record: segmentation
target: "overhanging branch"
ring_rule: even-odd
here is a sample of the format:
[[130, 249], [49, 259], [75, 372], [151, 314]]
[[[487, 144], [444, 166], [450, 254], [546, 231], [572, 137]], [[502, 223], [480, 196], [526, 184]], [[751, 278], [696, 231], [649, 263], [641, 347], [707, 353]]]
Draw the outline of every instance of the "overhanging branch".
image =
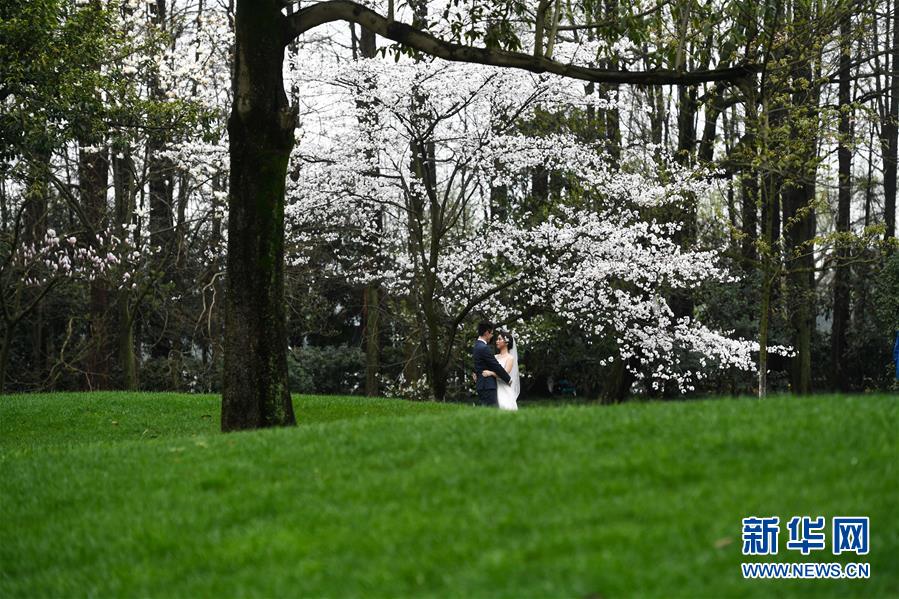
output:
[[448, 42], [403, 23], [389, 19], [351, 0], [329, 0], [308, 7], [285, 17], [287, 21], [285, 44], [307, 31], [323, 24], [336, 21], [346, 21], [353, 22], [383, 37], [429, 55], [452, 61], [521, 69], [536, 73], [550, 73], [570, 78], [601, 83], [664, 85], [686, 85], [719, 81], [736, 82], [744, 79], [760, 70], [759, 65], [743, 65], [721, 69], [684, 72], [669, 70], [631, 71], [599, 69], [560, 63], [544, 57], [497, 49], [480, 48]]

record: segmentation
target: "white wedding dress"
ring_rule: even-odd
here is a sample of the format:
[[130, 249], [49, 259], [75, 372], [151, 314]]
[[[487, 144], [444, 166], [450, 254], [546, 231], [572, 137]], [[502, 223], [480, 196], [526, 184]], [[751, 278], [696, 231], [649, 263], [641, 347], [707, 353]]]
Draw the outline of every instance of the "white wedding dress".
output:
[[[497, 379], [497, 397], [499, 409], [513, 411], [518, 410], [517, 401], [520, 391], [520, 380], [517, 355], [517, 348], [509, 352], [509, 359], [512, 360], [512, 368], [509, 372], [510, 376], [510, 383], [506, 383], [501, 379]], [[502, 357], [497, 355], [497, 360], [503, 365]]]

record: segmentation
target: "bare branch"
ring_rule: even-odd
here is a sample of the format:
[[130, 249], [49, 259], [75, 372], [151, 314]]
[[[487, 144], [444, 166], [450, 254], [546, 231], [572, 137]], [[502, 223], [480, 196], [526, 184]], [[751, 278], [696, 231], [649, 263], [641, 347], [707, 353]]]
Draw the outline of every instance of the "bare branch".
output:
[[407, 24], [394, 21], [350, 0], [331, 0], [313, 5], [285, 17], [287, 21], [284, 43], [288, 43], [296, 37], [317, 26], [339, 20], [354, 22], [386, 38], [426, 54], [447, 60], [521, 69], [536, 73], [550, 73], [574, 79], [604, 83], [661, 85], [677, 84], [686, 85], [718, 81], [741, 81], [761, 70], [761, 66], [748, 64], [720, 69], [683, 72], [668, 70], [631, 71], [600, 69], [560, 63], [544, 57], [497, 49], [480, 48], [458, 44], [442, 40], [428, 33], [416, 29]]

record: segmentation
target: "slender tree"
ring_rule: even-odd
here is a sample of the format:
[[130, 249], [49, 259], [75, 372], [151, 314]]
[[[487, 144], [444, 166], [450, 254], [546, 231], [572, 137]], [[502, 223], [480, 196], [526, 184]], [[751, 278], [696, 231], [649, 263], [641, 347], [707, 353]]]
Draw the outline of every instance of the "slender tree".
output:
[[852, 152], [851, 147], [851, 87], [850, 72], [851, 52], [850, 31], [851, 25], [850, 16], [847, 12], [840, 20], [839, 92], [838, 101], [839, 114], [838, 169], [838, 200], [836, 222], [837, 242], [835, 260], [832, 331], [831, 332], [831, 386], [844, 392], [848, 386], [844, 369], [844, 354], [846, 346], [846, 337], [850, 313], [850, 289], [848, 261], [849, 257], [849, 243], [847, 238], [850, 228]]
[[[382, 301], [380, 285], [378, 281], [370, 281], [363, 290], [364, 320], [364, 339], [366, 360], [365, 385], [365, 394], [370, 397], [379, 395], [379, 385], [381, 342], [381, 307]], [[374, 59], [377, 54], [376, 36], [374, 32], [362, 27], [360, 31], [359, 42], [359, 55], [364, 59]], [[377, 126], [377, 116], [375, 107], [360, 102], [361, 118], [365, 120], [366, 124], [373, 128]], [[377, 238], [382, 230], [383, 215], [379, 211], [374, 218], [376, 222], [373, 230]], [[378, 238], [369, 239], [372, 246], [377, 248]], [[377, 260], [377, 250], [371, 259]]]
[[896, 237], [897, 169], [897, 149], [899, 149], [899, 0], [893, 0], [892, 5], [892, 46], [889, 53], [888, 64], [892, 66], [887, 80], [889, 84], [889, 94], [888, 109], [882, 114], [881, 143], [883, 158], [884, 182], [884, 220], [886, 225], [885, 238]]

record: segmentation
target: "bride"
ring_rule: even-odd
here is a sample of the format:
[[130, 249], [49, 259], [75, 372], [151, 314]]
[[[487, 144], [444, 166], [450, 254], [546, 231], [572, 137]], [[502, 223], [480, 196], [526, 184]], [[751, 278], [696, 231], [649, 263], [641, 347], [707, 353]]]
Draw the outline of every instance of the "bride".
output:
[[[520, 392], [520, 380], [518, 364], [518, 353], [512, 335], [505, 331], [498, 331], [496, 337], [496, 346], [499, 352], [496, 356], [497, 361], [501, 364], [510, 375], [510, 383], [506, 384], [502, 379], [497, 381], [497, 391], [498, 407], [503, 410], [517, 410], [517, 399]], [[496, 373], [486, 370], [481, 375], [496, 377]]]

